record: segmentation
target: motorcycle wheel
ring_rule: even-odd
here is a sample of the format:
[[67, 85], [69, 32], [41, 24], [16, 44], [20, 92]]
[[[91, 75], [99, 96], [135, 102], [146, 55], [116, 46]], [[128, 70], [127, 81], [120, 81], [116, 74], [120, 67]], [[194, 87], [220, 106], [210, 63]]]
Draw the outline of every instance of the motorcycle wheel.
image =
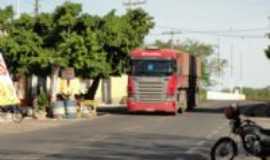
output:
[[220, 138], [214, 145], [211, 150], [210, 157], [211, 155], [211, 160], [232, 160], [237, 156], [238, 152], [237, 145], [235, 141], [229, 137], [222, 137], [224, 138]]

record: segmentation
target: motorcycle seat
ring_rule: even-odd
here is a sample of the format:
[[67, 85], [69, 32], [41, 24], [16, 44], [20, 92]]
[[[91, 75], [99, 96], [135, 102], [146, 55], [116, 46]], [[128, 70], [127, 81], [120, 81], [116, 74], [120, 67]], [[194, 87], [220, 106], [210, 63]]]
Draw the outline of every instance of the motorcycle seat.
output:
[[266, 146], [269, 147], [270, 147], [270, 129], [261, 128], [260, 131], [260, 135], [259, 136], [261, 140], [262, 144], [262, 145], [266, 147]]
[[260, 133], [266, 136], [269, 136], [270, 138], [270, 129], [261, 128], [260, 131]]

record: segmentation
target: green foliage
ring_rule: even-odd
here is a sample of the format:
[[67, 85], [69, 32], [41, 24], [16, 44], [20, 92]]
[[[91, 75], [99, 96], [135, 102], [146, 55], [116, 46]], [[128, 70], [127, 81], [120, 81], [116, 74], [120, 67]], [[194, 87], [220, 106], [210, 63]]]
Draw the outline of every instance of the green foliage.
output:
[[269, 58], [270, 60], [270, 46], [268, 46], [268, 47], [265, 51], [265, 53], [268, 59]]
[[[268, 46], [268, 47], [265, 51], [265, 53], [268, 59], [270, 59], [270, 46]], [[269, 32], [268, 37], [270, 40], [270, 34]]]
[[49, 103], [49, 99], [47, 94], [45, 93], [43, 89], [42, 88], [38, 96], [37, 97], [37, 110], [40, 111], [45, 111], [46, 107], [48, 107]]
[[156, 46], [160, 48], [172, 48], [186, 52], [198, 57], [202, 60], [202, 81], [205, 87], [206, 86], [210, 86], [215, 84], [215, 79], [214, 81], [213, 76], [221, 74], [223, 74], [224, 69], [226, 66], [227, 62], [223, 59], [219, 59], [214, 53], [214, 46], [196, 41], [191, 40], [187, 40], [183, 42], [175, 44], [170, 41], [165, 42], [158, 40], [153, 44]]
[[3, 9], [0, 9], [0, 31], [4, 31], [8, 29], [10, 23], [14, 14], [13, 10], [14, 9], [10, 6], [7, 7]]
[[39, 54], [43, 51], [40, 45], [41, 41], [40, 37], [30, 31], [26, 30], [14, 30], [11, 32], [9, 32], [9, 34], [0, 40], [0, 47], [2, 50], [3, 54], [11, 72], [14, 73], [26, 74], [30, 74], [30, 68], [33, 67], [31, 61], [32, 57], [38, 57]]
[[[119, 75], [126, 71], [128, 64], [128, 54], [132, 49], [140, 46], [143, 42], [145, 37], [154, 26], [153, 19], [144, 10], [140, 9], [130, 10], [124, 15], [119, 15], [113, 10], [104, 16], [93, 16], [86, 13], [82, 13], [82, 6], [77, 3], [66, 2], [62, 5], [57, 7], [52, 13], [44, 13], [34, 16], [27, 14], [23, 14], [18, 18], [14, 20], [12, 8], [8, 7], [0, 10], [0, 29], [5, 29], [6, 36], [0, 37], [0, 50], [7, 62], [7, 65], [12, 73], [26, 75], [34, 74], [38, 76], [44, 77], [50, 74], [52, 66], [56, 65], [63, 68], [70, 67], [74, 67], [77, 76], [85, 78], [92, 78], [97, 81], [103, 77], [107, 77], [111, 75]], [[93, 87], [95, 91], [98, 87]]]
[[103, 46], [104, 52], [106, 53], [108, 62], [111, 64], [111, 69], [113, 67], [112, 74], [117, 75], [122, 74], [120, 73], [126, 72], [127, 65], [128, 53], [133, 49], [143, 44], [144, 37], [149, 33], [150, 29], [154, 27], [154, 24], [151, 18], [147, 13], [141, 9], [137, 9], [135, 10], [130, 10], [123, 16], [117, 16], [114, 10], [104, 16], [104, 24], [101, 28], [100, 41]]
[[77, 3], [66, 2], [62, 5], [57, 7], [52, 13], [42, 13], [36, 16], [28, 14], [22, 14], [18, 19], [14, 19], [12, 8], [8, 7], [4, 9], [0, 10], [0, 25], [9, 22], [10, 26], [6, 36], [0, 38], [0, 48], [12, 73], [29, 74], [35, 74], [43, 77], [51, 73], [51, 65], [57, 65], [63, 68], [70, 67], [74, 67], [77, 75], [85, 78], [106, 77], [113, 74], [119, 75], [124, 72], [127, 65], [128, 54], [130, 50], [141, 45], [145, 37], [154, 25], [152, 18], [142, 9], [130, 10], [125, 15], [116, 15], [114, 10], [103, 16], [93, 16], [82, 12], [82, 6]]
[[265, 101], [269, 101], [270, 99], [270, 88], [268, 87], [259, 89], [251, 88], [243, 88], [242, 91], [244, 95], [245, 93], [247, 100]]

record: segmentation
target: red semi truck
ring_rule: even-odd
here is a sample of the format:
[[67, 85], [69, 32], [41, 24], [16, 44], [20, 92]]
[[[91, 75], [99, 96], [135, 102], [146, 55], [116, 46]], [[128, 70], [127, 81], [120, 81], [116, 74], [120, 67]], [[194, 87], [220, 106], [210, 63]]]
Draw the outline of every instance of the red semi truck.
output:
[[127, 107], [129, 112], [137, 112], [141, 111], [148, 112], [152, 112], [157, 111], [173, 113], [181, 112], [186, 109], [191, 110], [196, 106], [196, 94], [198, 90], [198, 81], [201, 74], [201, 64], [199, 58], [190, 55], [190, 54], [179, 51], [168, 49], [135, 49], [130, 54], [131, 64], [130, 72], [128, 78], [128, 94]]

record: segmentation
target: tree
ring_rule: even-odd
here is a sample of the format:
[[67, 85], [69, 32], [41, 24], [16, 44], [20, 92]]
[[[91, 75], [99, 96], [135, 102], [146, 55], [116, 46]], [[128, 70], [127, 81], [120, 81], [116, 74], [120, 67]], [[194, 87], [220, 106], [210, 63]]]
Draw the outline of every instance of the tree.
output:
[[62, 68], [71, 67], [75, 69], [77, 76], [84, 78], [92, 78], [93, 82], [87, 94], [88, 98], [93, 99], [95, 95], [100, 79], [108, 77], [111, 75], [119, 75], [126, 72], [128, 55], [131, 49], [142, 45], [144, 38], [149, 32], [154, 25], [152, 17], [141, 9], [129, 10], [123, 15], [116, 15], [116, 12], [113, 10], [104, 16], [93, 16], [82, 12], [82, 8], [80, 4], [76, 3], [67, 2], [62, 5], [57, 7], [53, 13], [44, 13], [34, 16], [28, 14], [24, 14], [18, 19], [8, 21], [14, 18], [1, 18], [10, 24], [11, 28], [7, 32], [8, 35], [0, 39], [0, 48], [4, 54], [12, 73], [33, 74], [44, 77], [51, 73], [53, 66], [57, 66]]
[[215, 80], [214, 80], [213, 76], [217, 75], [222, 74], [227, 62], [223, 59], [219, 59], [218, 57], [214, 55], [214, 46], [196, 41], [191, 40], [187, 40], [181, 43], [174, 44], [172, 41], [163, 42], [163, 41], [158, 40], [153, 44], [161, 48], [171, 48], [171, 47], [177, 50], [181, 50], [201, 58], [202, 60], [202, 78], [204, 86], [210, 86], [215, 84]]
[[13, 8], [10, 6], [7, 7], [3, 9], [0, 9], [0, 31], [2, 31], [2, 32], [7, 30], [11, 20], [13, 19], [14, 11], [13, 13]]
[[[268, 47], [265, 51], [265, 53], [268, 59], [269, 58], [270, 60], [270, 46], [268, 46]], [[270, 39], [270, 34], [268, 34], [268, 38]]]

